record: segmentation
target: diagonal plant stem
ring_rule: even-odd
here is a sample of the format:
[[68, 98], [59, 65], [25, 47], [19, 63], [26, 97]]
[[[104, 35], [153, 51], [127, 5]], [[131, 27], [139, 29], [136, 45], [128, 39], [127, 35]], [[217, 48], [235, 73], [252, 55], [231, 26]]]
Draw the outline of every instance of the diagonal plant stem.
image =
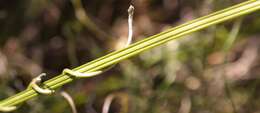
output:
[[60, 95], [65, 98], [65, 99], [68, 103], [70, 106], [72, 110], [72, 113], [78, 113], [73, 99], [66, 91], [62, 91], [61, 93], [60, 91]]
[[[260, 9], [260, 0], [250, 0], [239, 4], [225, 9], [211, 14], [191, 21], [174, 28], [168, 30], [145, 39], [135, 43], [131, 45], [126, 48], [116, 51], [97, 59], [78, 67], [72, 70], [84, 73], [94, 72], [117, 63], [128, 58], [136, 55], [144, 51], [163, 44], [169, 41], [179, 38], [183, 36], [191, 33], [205, 28], [231, 19], [256, 11]], [[23, 91], [0, 102], [0, 106], [14, 106], [30, 99], [34, 97], [38, 96], [37, 92], [32, 89], [28, 89]], [[43, 83], [47, 87], [54, 89], [56, 89], [68, 83], [73, 81], [75, 79], [67, 75], [61, 74]]]
[[[234, 43], [236, 39], [238, 36], [241, 26], [242, 20], [244, 19], [240, 19], [236, 21], [235, 22], [231, 31], [230, 32], [230, 33], [224, 44], [222, 51], [224, 52], [224, 64], [228, 63], [227, 62], [227, 54], [231, 47]], [[238, 113], [237, 110], [236, 104], [235, 103], [232, 97], [232, 95], [230, 85], [225, 75], [225, 69], [223, 69], [221, 73], [222, 73], [221, 75], [224, 80], [223, 79], [224, 83], [224, 87], [225, 91], [227, 97], [230, 102], [233, 109], [233, 113]]]
[[83, 7], [82, 1], [80, 0], [71, 0], [73, 6], [75, 11], [75, 15], [79, 22], [84, 25], [87, 29], [94, 33], [94, 35], [96, 35], [99, 39], [104, 41], [106, 38], [110, 38], [111, 36], [99, 28], [90, 18], [85, 11]]

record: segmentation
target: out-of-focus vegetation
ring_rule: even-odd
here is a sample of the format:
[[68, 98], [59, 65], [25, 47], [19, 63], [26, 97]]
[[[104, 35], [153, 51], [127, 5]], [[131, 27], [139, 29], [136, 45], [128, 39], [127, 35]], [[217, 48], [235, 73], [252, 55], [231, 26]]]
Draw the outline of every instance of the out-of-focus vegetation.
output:
[[[257, 12], [242, 18], [227, 22], [190, 35], [185, 38], [172, 42], [143, 53], [138, 56], [122, 62], [107, 72], [99, 76], [74, 82], [61, 89], [69, 92], [74, 98], [79, 113], [101, 113], [104, 102], [110, 94], [115, 97], [110, 108], [110, 113], [156, 113], [160, 112], [167, 113], [209, 113], [213, 112], [222, 113], [256, 113], [260, 112], [259, 82], [260, 66], [259, 48], [260, 44], [259, 34], [260, 16]], [[54, 0], [50, 1], [42, 0], [25, 0], [23, 1], [0, 1], [0, 76], [0, 99], [5, 98], [25, 89], [32, 78], [43, 72], [48, 73], [48, 79], [58, 74], [65, 68], [72, 68], [106, 54], [122, 46], [126, 42], [127, 34], [127, 8], [131, 2], [135, 7], [134, 24], [134, 40], [137, 41], [171, 27], [179, 24], [241, 2], [243, 0], [202, 0], [198, 1], [190, 0], [136, 0], [132, 1], [112, 0], [86, 0], [82, 1], [76, 0]], [[71, 112], [69, 106], [59, 94], [51, 96], [41, 96], [22, 105], [16, 112], [26, 112], [37, 113], [41, 112], [66, 113]]]

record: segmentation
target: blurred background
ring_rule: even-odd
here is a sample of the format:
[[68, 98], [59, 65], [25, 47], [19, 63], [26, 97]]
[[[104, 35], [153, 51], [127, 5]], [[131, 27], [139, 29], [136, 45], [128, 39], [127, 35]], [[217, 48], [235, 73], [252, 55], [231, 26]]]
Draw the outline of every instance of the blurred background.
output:
[[[114, 97], [109, 108], [109, 113], [260, 113], [260, 34], [260, 16], [258, 11], [249, 15], [208, 28], [160, 46], [120, 63], [108, 71], [96, 77], [77, 80], [59, 89], [67, 92], [74, 98], [78, 113], [101, 113], [104, 102], [110, 97]], [[102, 56], [108, 53], [123, 47], [126, 42], [128, 33], [127, 10], [130, 4], [135, 5], [134, 24], [134, 42], [138, 41], [177, 25], [238, 3], [247, 0], [131, 0], [18, 0], [0, 0], [0, 100], [25, 90], [31, 79], [43, 72], [47, 73], [46, 80], [60, 74], [64, 68], [73, 68]], [[63, 98], [57, 93], [50, 96], [40, 96], [25, 103], [13, 113], [70, 113], [71, 109]]]

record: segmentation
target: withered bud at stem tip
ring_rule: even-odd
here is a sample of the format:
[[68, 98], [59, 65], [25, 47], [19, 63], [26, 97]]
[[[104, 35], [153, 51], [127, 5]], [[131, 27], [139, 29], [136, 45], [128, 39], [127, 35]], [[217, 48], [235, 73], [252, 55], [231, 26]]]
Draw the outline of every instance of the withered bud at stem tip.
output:
[[134, 6], [132, 5], [130, 5], [128, 9], [128, 13], [131, 15], [133, 15], [134, 11]]

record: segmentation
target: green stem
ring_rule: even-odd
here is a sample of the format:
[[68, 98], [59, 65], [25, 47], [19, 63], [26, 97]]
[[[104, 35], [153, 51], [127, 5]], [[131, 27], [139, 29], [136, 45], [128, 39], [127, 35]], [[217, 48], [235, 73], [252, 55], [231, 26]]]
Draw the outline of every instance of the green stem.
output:
[[[93, 72], [94, 72], [117, 63], [128, 58], [136, 55], [144, 51], [163, 44], [167, 42], [172, 40], [199, 30], [231, 19], [250, 13], [256, 11], [260, 9], [260, 0], [250, 0], [239, 4], [225, 9], [211, 14], [194, 20], [187, 23], [174, 28], [168, 30], [140, 41], [133, 44], [128, 47], [111, 53], [95, 60], [83, 65], [72, 70], [77, 71], [84, 73]], [[13, 106], [21, 103], [25, 101], [38, 95], [34, 90], [30, 89], [29, 89], [19, 93], [0, 102], [0, 106]], [[44, 85], [54, 89], [58, 88], [72, 81], [75, 80], [68, 75], [62, 75], [62, 74], [45, 82], [44, 81]]]

